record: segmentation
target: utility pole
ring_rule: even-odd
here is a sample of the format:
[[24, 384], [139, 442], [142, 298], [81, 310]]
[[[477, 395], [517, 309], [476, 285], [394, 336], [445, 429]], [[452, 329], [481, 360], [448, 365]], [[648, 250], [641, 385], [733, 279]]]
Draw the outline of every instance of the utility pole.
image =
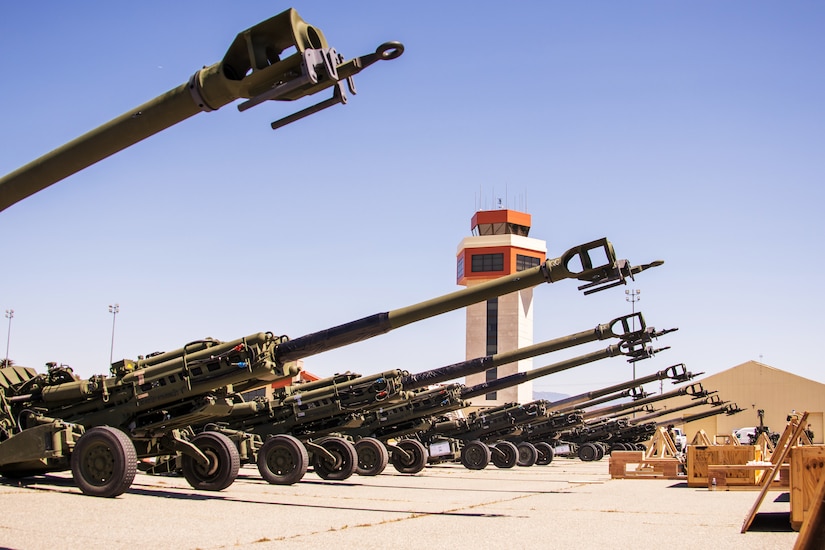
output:
[[[635, 332], [635, 303], [640, 300], [640, 289], [625, 289], [626, 301], [632, 303], [632, 313], [634, 316], [632, 319], [632, 331]], [[632, 363], [633, 379], [634, 381], [636, 378], [636, 372], [635, 363], [636, 362]]]
[[119, 304], [116, 303], [108, 306], [109, 312], [113, 314], [113, 319], [111, 340], [110, 355], [110, 366], [113, 361], [113, 349], [115, 329], [115, 324], [116, 316], [119, 311]]
[[4, 366], [9, 366], [9, 351], [10, 337], [11, 321], [14, 315], [14, 309], [6, 309], [5, 312], [5, 316], [8, 320], [7, 342], [5, 358]]

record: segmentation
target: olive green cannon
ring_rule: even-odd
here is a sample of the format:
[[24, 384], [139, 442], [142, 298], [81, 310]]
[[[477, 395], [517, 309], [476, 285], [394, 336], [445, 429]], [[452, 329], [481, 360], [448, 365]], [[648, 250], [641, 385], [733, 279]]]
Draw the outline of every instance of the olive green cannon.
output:
[[[393, 463], [398, 468], [410, 470], [416, 462], [419, 470], [425, 466], [426, 454], [423, 448], [408, 448], [415, 441], [407, 440], [399, 447], [367, 437], [359, 437], [353, 447], [336, 436], [342, 433], [349, 435], [361, 430], [368, 414], [380, 408], [382, 419], [391, 411], [396, 419], [398, 410], [409, 404], [413, 410], [420, 410], [414, 405], [420, 402], [417, 391], [426, 387], [487, 370], [496, 366], [569, 348], [598, 340], [619, 339], [625, 347], [639, 346], [638, 340], [646, 341], [648, 336], [641, 313], [617, 318], [591, 329], [510, 351], [469, 360], [412, 374], [397, 368], [370, 375], [341, 374], [304, 384], [290, 386], [274, 392], [271, 399], [237, 403], [221, 424], [208, 425], [205, 429], [224, 433], [235, 440], [240, 449], [249, 449], [248, 458], [255, 461], [263, 478], [273, 484], [291, 484], [301, 480], [311, 461], [315, 473], [324, 479], [346, 479], [356, 472], [362, 475], [378, 475], [387, 464], [391, 450]], [[256, 436], [266, 440], [257, 448], [251, 438]], [[329, 459], [328, 452], [338, 453], [339, 460]], [[637, 324], [643, 328], [637, 331], [632, 330]]]
[[[111, 365], [111, 376], [97, 375], [85, 380], [78, 379], [69, 368], [52, 364], [47, 373], [38, 374], [32, 369], [13, 367], [0, 370], [0, 474], [6, 477], [23, 477], [70, 469], [76, 484], [87, 494], [110, 497], [119, 495], [129, 487], [136, 472], [136, 461], [182, 453], [182, 472], [193, 487], [206, 490], [222, 490], [234, 481], [240, 465], [239, 451], [227, 436], [214, 432], [193, 433], [190, 427], [226, 417], [234, 406], [234, 392], [254, 389], [276, 381], [288, 379], [298, 372], [297, 360], [371, 338], [400, 327], [517, 290], [567, 279], [584, 280], [587, 290], [610, 287], [648, 266], [632, 267], [625, 261], [616, 259], [612, 246], [605, 238], [570, 249], [560, 257], [521, 272], [400, 309], [377, 314], [291, 340], [267, 331], [226, 342], [209, 339], [196, 341], [169, 352], [153, 354], [135, 361], [123, 360]], [[597, 253], [604, 263], [593, 262]]]
[[198, 70], [183, 84], [46, 154], [0, 179], [0, 211], [91, 165], [200, 112], [214, 111], [238, 99], [247, 99], [237, 107], [242, 111], [267, 101], [293, 101], [327, 90], [332, 90], [332, 97], [272, 123], [274, 129], [334, 105], [347, 102], [346, 88], [355, 95], [353, 76], [377, 61], [398, 58], [403, 52], [403, 45], [397, 42], [383, 43], [373, 53], [347, 60], [328, 44], [322, 31], [304, 21], [294, 9], [289, 9], [238, 34], [221, 61]]

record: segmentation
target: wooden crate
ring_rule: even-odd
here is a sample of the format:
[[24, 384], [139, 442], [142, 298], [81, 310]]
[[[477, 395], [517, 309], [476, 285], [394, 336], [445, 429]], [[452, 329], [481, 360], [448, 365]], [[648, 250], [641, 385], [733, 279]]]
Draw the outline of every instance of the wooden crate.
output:
[[825, 445], [813, 445], [794, 446], [790, 452], [790, 483], [791, 525], [793, 529], [798, 531], [811, 510], [817, 497], [816, 492], [817, 484], [825, 467]]
[[[687, 459], [686, 463], [687, 475], [687, 483], [689, 487], [708, 487], [708, 465], [726, 465], [745, 464], [751, 461], [762, 461], [761, 447], [754, 445], [719, 445], [703, 446], [689, 445], [687, 449]], [[743, 470], [739, 472], [732, 472], [726, 479], [727, 485], [756, 485], [758, 481], [758, 470]]]
[[[768, 463], [737, 465], [708, 465], [708, 490], [729, 490], [733, 489], [746, 490], [760, 490], [765, 482], [764, 476], [774, 468], [774, 464]], [[770, 482], [770, 490], [787, 491], [789, 486], [789, 468], [787, 464], [783, 464], [780, 468], [778, 477]], [[747, 477], [742, 473], [746, 471], [754, 471], [756, 484], [742, 484], [742, 478]], [[729, 480], [738, 480], [733, 485], [729, 484]]]
[[674, 457], [662, 458], [652, 458], [646, 457], [644, 451], [613, 451], [610, 456], [609, 463], [609, 471], [612, 479], [652, 479], [656, 478], [673, 479], [680, 479], [679, 473], [680, 461]]

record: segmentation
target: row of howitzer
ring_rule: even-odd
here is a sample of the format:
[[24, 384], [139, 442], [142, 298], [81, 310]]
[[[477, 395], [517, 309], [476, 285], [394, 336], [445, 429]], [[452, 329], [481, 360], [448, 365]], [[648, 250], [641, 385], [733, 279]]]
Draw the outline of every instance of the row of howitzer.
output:
[[[457, 417], [470, 397], [619, 354], [634, 362], [654, 354], [650, 341], [665, 333], [646, 326], [640, 314], [622, 317], [591, 330], [517, 350], [414, 374], [395, 369], [368, 376], [345, 374], [300, 385], [290, 383], [299, 372], [299, 359], [357, 342], [424, 319], [544, 283], [576, 278], [586, 294], [626, 283], [627, 279], [660, 262], [635, 267], [616, 257], [611, 243], [603, 238], [574, 248], [539, 266], [405, 308], [370, 316], [296, 339], [264, 332], [227, 342], [208, 339], [189, 343], [180, 349], [111, 364], [110, 374], [81, 379], [67, 366], [50, 363], [46, 373], [6, 363], [0, 370], [0, 474], [8, 479], [68, 470], [83, 493], [107, 497], [119, 496], [132, 484], [139, 464], [149, 472], [181, 472], [194, 488], [220, 491], [234, 481], [241, 463], [256, 463], [265, 480], [282, 485], [299, 481], [310, 466], [325, 479], [344, 479], [356, 472], [367, 475], [381, 472], [389, 460], [400, 472], [417, 473], [430, 461], [460, 458], [469, 468], [482, 468], [491, 460], [498, 465], [546, 463], [552, 459], [554, 441], [579, 443], [579, 456], [595, 459], [604, 448], [592, 442], [607, 438], [616, 445], [642, 439], [648, 423], [606, 417], [619, 411], [583, 412], [595, 400], [634, 396], [633, 408], [653, 403], [636, 388], [642, 380], [603, 390], [575, 402], [514, 404]], [[346, 61], [328, 42], [321, 31], [303, 21], [292, 9], [239, 33], [221, 62], [200, 69], [181, 85], [7, 175], [0, 179], [0, 211], [96, 162], [200, 112], [212, 111], [243, 97], [242, 111], [266, 101], [291, 101], [332, 89], [333, 97], [272, 123], [274, 129], [346, 100], [346, 88], [354, 94], [353, 76], [377, 61], [395, 59], [404, 51], [400, 42], [385, 42], [372, 53]], [[608, 348], [474, 388], [448, 382], [514, 361], [604, 339], [617, 339]], [[687, 382], [692, 376], [678, 364], [649, 379]], [[723, 409], [697, 383], [675, 390]], [[243, 400], [243, 392], [280, 384], [270, 398]]]

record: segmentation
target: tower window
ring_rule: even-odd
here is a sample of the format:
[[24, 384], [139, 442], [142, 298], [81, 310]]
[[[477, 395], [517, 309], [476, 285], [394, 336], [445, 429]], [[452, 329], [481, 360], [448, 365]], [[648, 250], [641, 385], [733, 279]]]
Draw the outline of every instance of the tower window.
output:
[[516, 270], [520, 271], [534, 267], [540, 265], [541, 261], [539, 258], [524, 255], [520, 254], [517, 254], [516, 263]]
[[493, 298], [487, 301], [486, 322], [486, 355], [492, 355], [498, 353], [497, 345], [498, 327], [498, 298]]
[[[486, 316], [486, 355], [492, 355], [498, 353], [498, 298], [493, 298], [487, 301]], [[486, 382], [497, 380], [497, 368], [493, 368], [486, 371]], [[496, 400], [497, 396], [497, 392], [491, 392], [485, 395], [485, 400]]]
[[498, 253], [496, 254], [481, 254], [472, 256], [472, 262], [471, 271], [475, 272], [504, 271], [504, 253]]

